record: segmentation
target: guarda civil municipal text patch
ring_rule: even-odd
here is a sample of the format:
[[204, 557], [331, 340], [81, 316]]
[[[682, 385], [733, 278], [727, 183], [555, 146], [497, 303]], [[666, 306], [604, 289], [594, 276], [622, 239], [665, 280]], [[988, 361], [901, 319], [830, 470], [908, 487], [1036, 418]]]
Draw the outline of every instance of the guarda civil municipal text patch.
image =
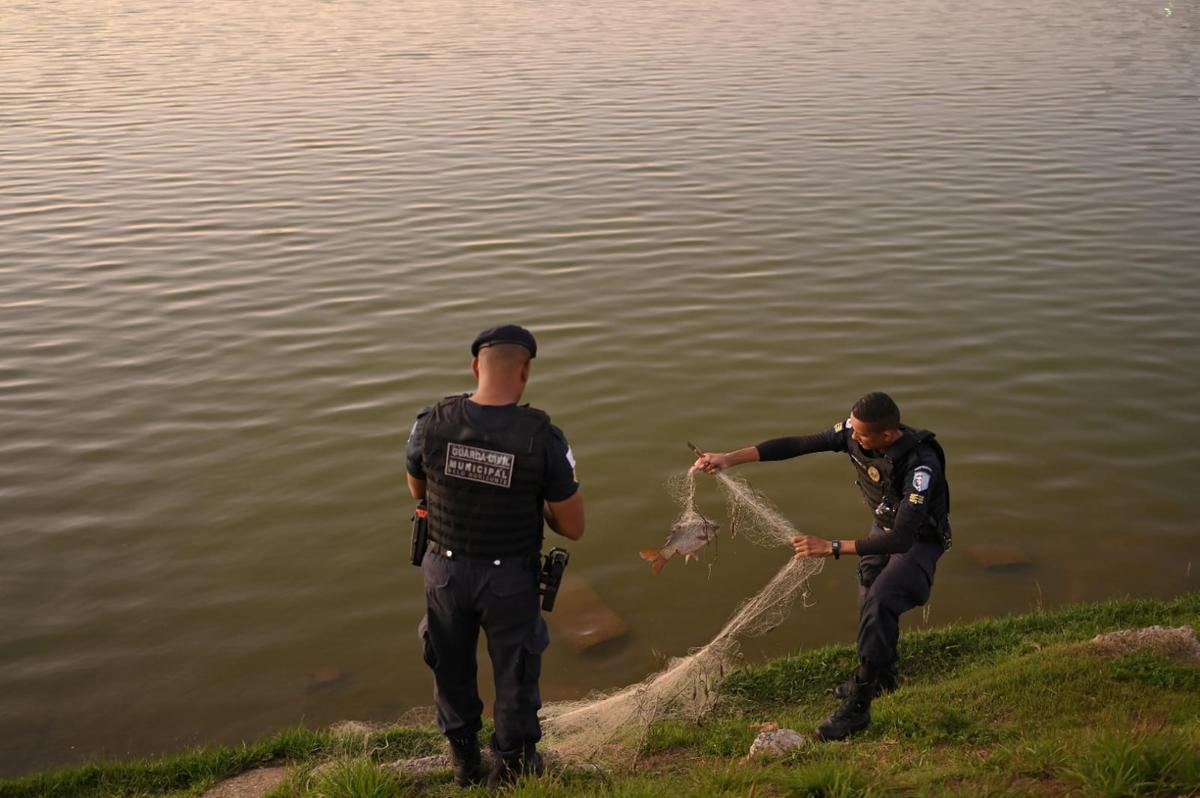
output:
[[514, 454], [489, 450], [478, 447], [448, 442], [445, 472], [448, 477], [454, 477], [507, 488], [511, 486], [515, 460]]

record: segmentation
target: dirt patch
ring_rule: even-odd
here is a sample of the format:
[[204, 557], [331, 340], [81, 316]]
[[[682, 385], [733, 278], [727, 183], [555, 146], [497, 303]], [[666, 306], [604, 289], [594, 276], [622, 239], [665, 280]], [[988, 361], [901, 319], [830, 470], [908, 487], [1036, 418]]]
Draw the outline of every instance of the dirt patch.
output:
[[281, 767], [253, 769], [219, 783], [204, 793], [201, 798], [260, 798], [282, 782], [286, 773], [286, 768]]
[[[406, 776], [419, 781], [428, 779], [432, 776], [439, 775], [452, 769], [452, 763], [449, 752], [404, 759], [379, 765], [382, 770]], [[596, 766], [585, 763], [575, 763], [562, 757], [550, 749], [540, 749], [547, 774], [554, 775], [570, 769], [586, 771], [599, 771]], [[495, 754], [486, 746], [480, 751], [485, 773], [496, 766]]]
[[876, 760], [881, 764], [887, 762], [891, 757], [893, 750], [897, 747], [898, 742], [894, 740], [884, 740], [877, 743], [875, 752]]
[[1151, 626], [1140, 629], [1124, 630], [1098, 635], [1091, 641], [1092, 646], [1101, 653], [1111, 656], [1120, 656], [1138, 651], [1150, 651], [1157, 654], [1179, 660], [1200, 663], [1200, 642], [1190, 626], [1174, 628], [1158, 626]]

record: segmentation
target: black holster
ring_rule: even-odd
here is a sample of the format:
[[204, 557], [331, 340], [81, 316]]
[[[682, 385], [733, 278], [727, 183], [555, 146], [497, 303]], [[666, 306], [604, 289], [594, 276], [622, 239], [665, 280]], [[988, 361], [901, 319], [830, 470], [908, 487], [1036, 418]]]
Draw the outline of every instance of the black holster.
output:
[[549, 612], [553, 610], [564, 572], [569, 560], [569, 554], [566, 550], [559, 548], [552, 548], [544, 557], [541, 570], [539, 574], [539, 592], [542, 597], [542, 610]]
[[428, 512], [427, 503], [423, 500], [416, 506], [412, 519], [412, 531], [410, 547], [410, 559], [413, 565], [420, 568], [428, 545]]

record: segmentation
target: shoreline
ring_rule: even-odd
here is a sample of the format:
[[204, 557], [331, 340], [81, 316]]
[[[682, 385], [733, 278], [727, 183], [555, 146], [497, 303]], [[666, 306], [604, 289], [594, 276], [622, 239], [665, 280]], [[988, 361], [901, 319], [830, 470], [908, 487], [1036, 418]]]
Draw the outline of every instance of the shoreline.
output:
[[[909, 632], [902, 637], [901, 689], [875, 702], [871, 728], [843, 743], [807, 743], [779, 758], [744, 760], [762, 728], [793, 729], [803, 736], [837, 704], [827, 691], [854, 667], [853, 646], [835, 645], [789, 655], [735, 671], [725, 680], [715, 709], [697, 722], [681, 719], [656, 722], [641, 741], [611, 742], [594, 762], [563, 760], [547, 777], [519, 785], [509, 794], [573, 795], [788, 794], [794, 793], [864, 795], [902, 789], [924, 794], [979, 792], [986, 794], [1200, 794], [1200, 655], [1192, 632], [1096, 639], [1106, 633], [1159, 627], [1200, 629], [1200, 592], [1170, 600], [1123, 599]], [[431, 796], [464, 794], [450, 783], [442, 737], [430, 726], [388, 726], [347, 723], [319, 731], [296, 727], [241, 746], [204, 748], [151, 760], [99, 762], [0, 780], [0, 798], [114, 798], [128, 796], [200, 796], [222, 784], [228, 798], [285, 798]], [[249, 792], [230, 791], [230, 778], [275, 767], [274, 779], [243, 777]]]

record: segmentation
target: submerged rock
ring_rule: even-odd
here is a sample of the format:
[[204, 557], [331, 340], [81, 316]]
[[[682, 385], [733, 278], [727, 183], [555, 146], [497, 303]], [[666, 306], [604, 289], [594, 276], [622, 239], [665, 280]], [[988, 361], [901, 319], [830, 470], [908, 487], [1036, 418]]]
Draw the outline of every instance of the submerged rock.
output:
[[627, 625], [595, 592], [584, 580], [567, 572], [560, 587], [554, 610], [546, 615], [556, 637], [564, 638], [576, 652], [585, 651], [600, 644], [625, 637], [628, 633]]
[[967, 553], [977, 562], [985, 568], [990, 570], [1027, 567], [1031, 564], [1031, 560], [1025, 551], [1014, 544], [993, 543], [989, 544], [976, 544], [967, 547]]
[[307, 692], [312, 693], [321, 692], [344, 686], [350, 675], [336, 666], [327, 665], [305, 674], [308, 681]]

